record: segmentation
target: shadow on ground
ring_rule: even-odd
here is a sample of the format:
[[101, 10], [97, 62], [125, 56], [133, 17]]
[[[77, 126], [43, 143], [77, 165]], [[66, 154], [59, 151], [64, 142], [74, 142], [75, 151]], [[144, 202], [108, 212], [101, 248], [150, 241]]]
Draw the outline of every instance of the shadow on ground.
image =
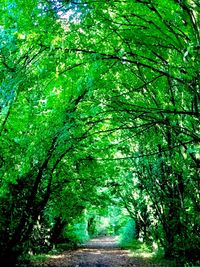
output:
[[156, 267], [160, 267], [162, 265], [157, 265], [151, 264], [144, 260], [135, 257], [131, 257], [129, 250], [124, 250], [119, 248], [117, 244], [117, 237], [102, 237], [96, 238], [91, 240], [85, 244], [81, 245], [80, 248], [74, 251], [67, 251], [59, 255], [54, 255], [50, 256], [45, 262], [41, 263], [34, 264], [31, 266], [38, 267], [152, 267], [152, 266]]

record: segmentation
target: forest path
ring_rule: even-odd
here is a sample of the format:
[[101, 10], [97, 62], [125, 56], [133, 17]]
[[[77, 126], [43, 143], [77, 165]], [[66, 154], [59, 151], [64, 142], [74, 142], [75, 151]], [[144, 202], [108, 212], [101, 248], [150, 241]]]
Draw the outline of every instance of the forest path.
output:
[[43, 263], [39, 265], [35, 265], [33, 266], [52, 267], [123, 267], [153, 267], [151, 266], [157, 267], [161, 265], [154, 265], [149, 263], [145, 260], [130, 256], [130, 251], [119, 248], [117, 244], [117, 237], [98, 237], [100, 238], [95, 238], [83, 245], [79, 249], [72, 251], [66, 251], [59, 255], [50, 256], [48, 260]]

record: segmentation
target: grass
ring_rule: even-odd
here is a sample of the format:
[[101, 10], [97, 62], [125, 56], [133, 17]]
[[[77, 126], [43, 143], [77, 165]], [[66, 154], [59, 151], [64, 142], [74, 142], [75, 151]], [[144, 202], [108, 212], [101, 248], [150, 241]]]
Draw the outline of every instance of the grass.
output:
[[34, 264], [34, 263], [37, 264], [37, 263], [39, 264], [44, 262], [53, 256], [54, 256], [58, 255], [64, 251], [73, 249], [75, 248], [74, 244], [65, 243], [61, 243], [57, 245], [56, 248], [53, 249], [47, 253], [38, 254], [32, 255], [28, 255], [28, 260]]
[[163, 249], [159, 248], [155, 249], [150, 245], [142, 242], [138, 240], [127, 241], [126, 243], [126, 240], [121, 240], [121, 242], [119, 242], [120, 247], [125, 249], [129, 249], [130, 251], [130, 255], [133, 257], [144, 259], [153, 264], [157, 264], [164, 267], [179, 267], [175, 261], [169, 260], [164, 259], [164, 253]]
[[150, 264], [157, 265], [165, 267], [200, 267], [200, 264], [185, 263], [180, 263], [181, 259], [173, 260], [169, 260], [164, 258], [164, 251], [162, 248], [156, 247], [158, 248], [153, 248], [152, 246], [137, 240], [132, 240], [132, 241], [124, 239], [119, 240], [119, 246], [122, 248], [131, 250], [130, 251], [130, 255], [133, 257], [137, 257], [138, 258], [147, 260]]
[[126, 241], [119, 242], [120, 247], [125, 249], [129, 249], [131, 251], [131, 255], [135, 257], [147, 258], [151, 258], [153, 254], [151, 247], [146, 244], [141, 242], [142, 241], [135, 240], [131, 240], [133, 241], [125, 242]]
[[47, 260], [48, 258], [48, 254], [39, 254], [35, 255], [31, 255], [29, 259], [30, 259], [31, 262], [40, 262], [41, 263]]

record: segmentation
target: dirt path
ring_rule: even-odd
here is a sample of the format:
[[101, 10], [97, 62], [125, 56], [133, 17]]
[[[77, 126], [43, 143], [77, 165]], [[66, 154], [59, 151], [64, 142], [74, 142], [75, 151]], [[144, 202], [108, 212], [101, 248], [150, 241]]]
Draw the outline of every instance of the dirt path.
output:
[[158, 267], [158, 265], [153, 265], [148, 263], [144, 260], [139, 259], [134, 257], [131, 257], [129, 251], [120, 249], [117, 245], [117, 239], [113, 237], [99, 237], [101, 238], [96, 238], [81, 246], [78, 250], [72, 251], [67, 251], [59, 255], [51, 256], [46, 262], [39, 265], [35, 265], [33, 266], [52, 267], [143, 267], [147, 267], [153, 266]]

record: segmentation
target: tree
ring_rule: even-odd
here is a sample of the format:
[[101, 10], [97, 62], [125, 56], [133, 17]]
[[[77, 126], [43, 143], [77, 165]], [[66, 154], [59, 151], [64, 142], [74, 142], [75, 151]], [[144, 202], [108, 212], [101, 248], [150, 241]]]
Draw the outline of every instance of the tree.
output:
[[[62, 229], [71, 220], [82, 215], [83, 211], [92, 203], [104, 206], [110, 201], [121, 201], [136, 222], [137, 236], [149, 240], [154, 239], [161, 243], [165, 250], [166, 257], [178, 257], [187, 258], [192, 251], [198, 251], [199, 243], [199, 182], [198, 178], [199, 156], [199, 58], [199, 5], [197, 1], [144, 1], [140, 0], [128, 1], [25, 1], [9, 1], [5, 0], [2, 5], [2, 11], [0, 34], [2, 41], [0, 58], [1, 62], [1, 82], [0, 147], [1, 185], [0, 193], [2, 239], [1, 244], [1, 261], [9, 260], [8, 264], [14, 265], [18, 256], [29, 251], [29, 243], [37, 222], [47, 214], [51, 217], [44, 222], [44, 228], [52, 223], [51, 233], [52, 243], [56, 232], [62, 236]], [[66, 213], [66, 201], [69, 205]]]

